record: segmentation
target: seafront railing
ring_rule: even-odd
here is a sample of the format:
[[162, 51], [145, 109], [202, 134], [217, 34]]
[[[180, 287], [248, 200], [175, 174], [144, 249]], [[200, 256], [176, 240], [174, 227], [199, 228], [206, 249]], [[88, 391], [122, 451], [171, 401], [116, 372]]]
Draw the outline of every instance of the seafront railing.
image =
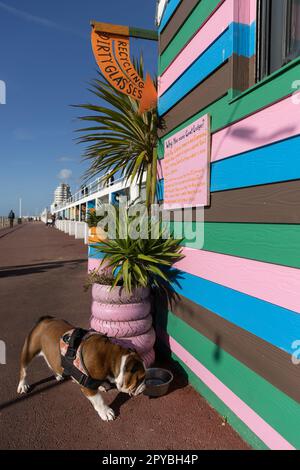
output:
[[62, 203], [58, 205], [55, 209], [55, 211], [62, 209], [71, 204], [79, 201], [83, 199], [100, 191], [111, 188], [115, 185], [123, 181], [124, 181], [124, 177], [119, 178], [113, 181], [108, 182], [104, 182], [103, 177], [100, 177], [93, 181], [89, 184], [83, 187], [72, 196]]
[[[1, 216], [0, 217], [0, 229], [3, 228], [9, 227], [10, 225], [10, 221], [7, 217]], [[18, 222], [16, 221], [18, 220], [14, 219], [14, 225]]]
[[65, 233], [75, 237], [75, 239], [82, 239], [86, 245], [87, 243], [88, 245], [89, 229], [89, 228], [86, 222], [82, 221], [59, 220], [56, 220], [55, 225], [58, 230], [65, 232]]

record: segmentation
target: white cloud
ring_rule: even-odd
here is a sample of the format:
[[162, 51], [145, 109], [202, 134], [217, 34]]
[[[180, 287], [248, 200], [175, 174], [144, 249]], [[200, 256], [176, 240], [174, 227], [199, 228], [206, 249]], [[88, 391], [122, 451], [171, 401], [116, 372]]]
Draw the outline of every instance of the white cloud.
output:
[[68, 169], [64, 169], [60, 170], [60, 171], [58, 175], [58, 178], [62, 180], [67, 180], [71, 178], [72, 176], [72, 170]]
[[66, 156], [63, 156], [57, 159], [59, 160], [57, 161], [62, 162], [69, 162], [74, 161], [74, 158]]

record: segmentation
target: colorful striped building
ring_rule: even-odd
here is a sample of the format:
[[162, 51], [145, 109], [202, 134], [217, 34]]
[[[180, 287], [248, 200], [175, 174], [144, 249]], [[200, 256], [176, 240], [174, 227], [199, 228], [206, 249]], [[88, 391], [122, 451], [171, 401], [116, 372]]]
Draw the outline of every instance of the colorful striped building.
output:
[[[168, 0], [159, 25], [159, 113], [165, 124], [159, 134], [159, 158], [164, 159], [164, 141], [207, 113], [211, 119], [211, 205], [204, 210], [204, 247], [184, 243], [185, 258], [176, 265], [180, 272], [180, 280], [174, 287], [180, 297], [157, 315], [161, 340], [170, 348], [173, 356], [185, 370], [191, 383], [208, 401], [255, 449], [300, 449], [300, 367], [298, 363], [300, 344], [300, 117], [300, 98], [297, 92], [300, 85], [300, 1], [294, 0]], [[184, 225], [195, 228], [193, 217]], [[159, 183], [163, 200], [163, 174]]]

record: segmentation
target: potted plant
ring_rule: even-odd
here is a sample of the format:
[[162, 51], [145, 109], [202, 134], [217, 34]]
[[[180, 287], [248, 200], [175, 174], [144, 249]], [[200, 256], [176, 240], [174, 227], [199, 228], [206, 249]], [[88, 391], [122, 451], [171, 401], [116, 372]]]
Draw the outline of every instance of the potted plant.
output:
[[92, 286], [92, 302], [90, 326], [95, 330], [107, 335], [114, 341], [126, 347], [135, 349], [141, 356], [147, 368], [155, 361], [154, 353], [155, 333], [152, 326], [151, 303], [151, 291], [153, 287], [165, 291], [171, 287], [171, 268], [174, 263], [182, 258], [180, 241], [172, 238], [166, 238], [162, 229], [158, 227], [156, 239], [151, 238], [151, 229], [149, 224], [148, 232], [149, 238], [132, 239], [128, 230], [125, 238], [121, 237], [119, 228], [117, 228], [115, 239], [105, 239], [95, 247], [105, 255], [102, 261], [105, 267], [101, 272], [94, 271], [89, 275], [88, 284]]
[[101, 242], [101, 241], [106, 239], [106, 235], [103, 230], [99, 227], [97, 227], [97, 226], [101, 219], [101, 217], [96, 215], [96, 210], [93, 208], [88, 211], [87, 218], [86, 222], [87, 222], [89, 229], [89, 243], [96, 243]]

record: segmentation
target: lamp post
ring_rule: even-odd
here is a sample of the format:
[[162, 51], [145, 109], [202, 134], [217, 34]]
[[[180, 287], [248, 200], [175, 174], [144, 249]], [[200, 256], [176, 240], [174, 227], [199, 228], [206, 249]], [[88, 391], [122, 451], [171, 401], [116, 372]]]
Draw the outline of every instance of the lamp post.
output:
[[22, 222], [22, 198], [19, 198], [19, 213], [18, 224], [21, 224]]

